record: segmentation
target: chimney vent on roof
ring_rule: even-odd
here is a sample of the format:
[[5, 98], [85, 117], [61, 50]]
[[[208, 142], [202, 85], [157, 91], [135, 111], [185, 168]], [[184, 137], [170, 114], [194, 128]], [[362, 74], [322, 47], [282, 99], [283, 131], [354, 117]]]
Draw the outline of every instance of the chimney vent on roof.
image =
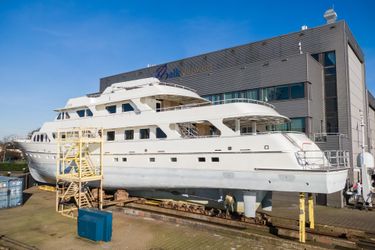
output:
[[301, 30], [307, 30], [308, 28], [308, 26], [307, 25], [303, 25], [302, 27], [301, 25]]
[[324, 13], [324, 17], [326, 20], [327, 24], [331, 24], [336, 22], [337, 18], [337, 13], [333, 10], [335, 9], [331, 8], [329, 9]]

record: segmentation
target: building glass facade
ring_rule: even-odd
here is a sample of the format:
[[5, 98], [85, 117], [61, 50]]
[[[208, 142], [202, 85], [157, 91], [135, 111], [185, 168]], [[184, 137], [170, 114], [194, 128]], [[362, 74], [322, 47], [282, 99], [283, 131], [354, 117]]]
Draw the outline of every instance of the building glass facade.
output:
[[326, 129], [327, 133], [336, 133], [339, 131], [338, 124], [338, 118], [337, 95], [337, 86], [336, 63], [336, 55], [335, 51], [328, 51], [330, 52], [325, 52], [311, 55], [311, 56], [321, 63], [324, 68], [324, 89], [325, 107]]

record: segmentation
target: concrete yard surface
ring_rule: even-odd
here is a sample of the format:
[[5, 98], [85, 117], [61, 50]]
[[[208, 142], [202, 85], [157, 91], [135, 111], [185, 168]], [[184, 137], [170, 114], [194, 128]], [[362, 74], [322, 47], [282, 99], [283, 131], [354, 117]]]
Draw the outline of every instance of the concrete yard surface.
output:
[[[25, 204], [20, 207], [0, 210], [0, 235], [4, 235], [9, 238], [40, 249], [231, 249], [282, 249], [282, 247], [273, 245], [253, 239], [240, 237], [230, 233], [207, 230], [207, 228], [200, 228], [148, 219], [129, 216], [119, 212], [113, 212], [113, 228], [112, 241], [107, 243], [103, 242], [94, 242], [78, 237], [76, 230], [76, 220], [65, 217], [55, 212], [55, 193], [39, 190], [35, 187], [25, 190]], [[0, 240], [0, 250], [2, 243]]]

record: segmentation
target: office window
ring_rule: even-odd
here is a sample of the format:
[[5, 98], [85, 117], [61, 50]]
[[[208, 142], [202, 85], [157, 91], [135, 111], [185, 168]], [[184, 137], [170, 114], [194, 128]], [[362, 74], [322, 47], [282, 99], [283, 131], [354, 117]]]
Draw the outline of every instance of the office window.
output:
[[115, 131], [107, 131], [107, 141], [114, 141], [115, 139]]
[[160, 128], [156, 128], [156, 138], [167, 138], [167, 136]]
[[89, 117], [93, 116], [93, 114], [91, 110], [90, 109], [86, 109], [86, 116]]
[[134, 111], [134, 108], [128, 103], [124, 103], [126, 104], [122, 104], [122, 112], [127, 112]]
[[266, 88], [262, 89], [262, 100], [267, 102], [270, 101], [274, 100], [275, 98], [275, 88], [271, 87], [272, 88]]
[[125, 140], [133, 140], [134, 138], [134, 130], [125, 130]]
[[305, 118], [304, 117], [302, 118], [292, 118], [290, 124], [290, 130], [293, 131], [306, 132], [305, 122]]
[[259, 99], [259, 95], [258, 94], [259, 90], [257, 89], [253, 90], [248, 90], [246, 93], [246, 98], [250, 99], [257, 100]]
[[278, 100], [285, 100], [289, 99], [289, 90], [288, 86], [279, 86], [281, 87], [276, 87], [275, 90], [275, 99]]
[[77, 113], [79, 117], [84, 117], [85, 115], [85, 110], [79, 110], [75, 112]]
[[140, 139], [149, 139], [150, 137], [150, 129], [141, 129], [139, 130], [140, 134]]
[[305, 96], [305, 92], [304, 83], [297, 83], [299, 84], [294, 84], [290, 86], [291, 98], [291, 99], [304, 98]]
[[110, 113], [111, 114], [116, 113], [116, 105], [110, 105], [112, 106], [107, 106], [105, 107], [109, 114]]
[[336, 65], [336, 60], [335, 51], [330, 51], [332, 52], [328, 52], [324, 53], [324, 66], [329, 66]]

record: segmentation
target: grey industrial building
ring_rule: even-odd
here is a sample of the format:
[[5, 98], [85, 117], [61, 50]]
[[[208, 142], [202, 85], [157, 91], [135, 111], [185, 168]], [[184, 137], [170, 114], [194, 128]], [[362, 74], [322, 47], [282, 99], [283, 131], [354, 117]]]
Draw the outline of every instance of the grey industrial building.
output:
[[[374, 153], [375, 137], [375, 100], [368, 92], [365, 81], [365, 66], [364, 55], [345, 21], [335, 21], [335, 13], [331, 10], [326, 12], [327, 24], [312, 28], [304, 27], [299, 31], [256, 42], [217, 51], [163, 64], [103, 78], [100, 81], [100, 91], [114, 83], [154, 76], [164, 81], [175, 83], [196, 89], [199, 94], [213, 101], [237, 97], [242, 97], [267, 101], [273, 104], [280, 113], [291, 118], [291, 123], [273, 128], [277, 130], [296, 130], [303, 131], [316, 141], [323, 150], [338, 149], [351, 151], [352, 165], [356, 162], [356, 157], [360, 150], [360, 140], [361, 136], [360, 117], [362, 111], [368, 124], [367, 130], [367, 141], [370, 150]], [[352, 171], [350, 177], [356, 179], [356, 174]]]

